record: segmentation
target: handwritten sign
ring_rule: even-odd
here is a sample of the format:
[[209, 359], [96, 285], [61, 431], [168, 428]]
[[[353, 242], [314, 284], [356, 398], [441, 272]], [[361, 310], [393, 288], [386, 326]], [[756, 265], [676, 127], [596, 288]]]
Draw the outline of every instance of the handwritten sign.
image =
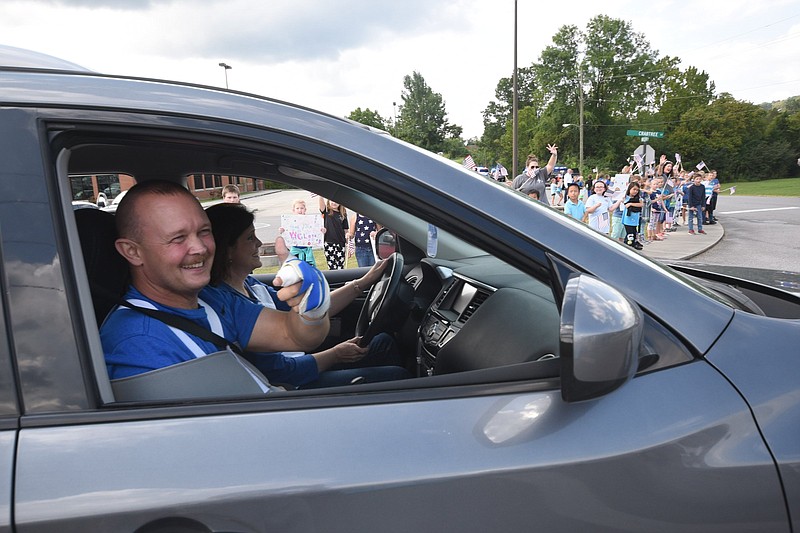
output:
[[281, 215], [281, 226], [285, 229], [281, 235], [286, 242], [287, 246], [322, 248], [324, 235], [322, 231], [323, 225], [322, 214], [308, 215], [299, 215], [289, 214], [287, 215]]
[[614, 202], [624, 197], [630, 178], [630, 174], [624, 174], [620, 173], [615, 175], [609, 188], [612, 193], [611, 197]]

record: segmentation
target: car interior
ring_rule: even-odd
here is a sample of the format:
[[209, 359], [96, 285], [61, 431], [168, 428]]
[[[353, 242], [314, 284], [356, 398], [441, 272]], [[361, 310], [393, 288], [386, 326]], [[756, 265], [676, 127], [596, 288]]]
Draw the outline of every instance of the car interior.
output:
[[[391, 288], [377, 298], [379, 309], [367, 310], [372, 319], [366, 325], [357, 323], [370, 299], [356, 299], [354, 310], [347, 310], [323, 348], [352, 337], [358, 327], [392, 333], [406, 359], [406, 368], [416, 377], [408, 380], [337, 387], [342, 392], [460, 386], [481, 384], [524, 383], [531, 389], [557, 389], [562, 368], [560, 331], [563, 285], [557, 281], [570, 271], [565, 265], [535, 265], [526, 273], [491, 255], [457, 235], [458, 225], [439, 225], [435, 257], [428, 256], [430, 224], [410, 200], [400, 201], [382, 182], [329, 160], [322, 161], [288, 149], [194, 135], [158, 134], [148, 131], [86, 131], [66, 131], [55, 137], [54, 152], [61, 184], [75, 174], [125, 173], [140, 181], [165, 178], [185, 185], [189, 176], [199, 173], [243, 176], [284, 184], [334, 200], [381, 223], [386, 228], [379, 234], [379, 248], [393, 253], [384, 277], [394, 282], [380, 285]], [[144, 374], [138, 386], [135, 379], [109, 383], [97, 334], [107, 312], [118, 304], [128, 282], [127, 265], [114, 248], [114, 214], [101, 209], [74, 209], [74, 229], [67, 224], [71, 242], [80, 242], [80, 249], [72, 252], [85, 266], [85, 280], [79, 271], [76, 290], [87, 311], [84, 315], [89, 336], [95, 336], [91, 357], [103, 402], [155, 402], [261, 396], [264, 392], [242, 385], [242, 372], [254, 371], [231, 354]], [[639, 371], [648, 371], [693, 359], [670, 332], [646, 315], [645, 341], [639, 355]], [[363, 274], [363, 269], [324, 271], [332, 289]], [[313, 391], [279, 391], [272, 396], [320, 394]], [[67, 184], [62, 192], [65, 207], [69, 205]], [[269, 283], [273, 275], [257, 274], [258, 279]], [[221, 379], [225, 368], [233, 368], [228, 379]]]

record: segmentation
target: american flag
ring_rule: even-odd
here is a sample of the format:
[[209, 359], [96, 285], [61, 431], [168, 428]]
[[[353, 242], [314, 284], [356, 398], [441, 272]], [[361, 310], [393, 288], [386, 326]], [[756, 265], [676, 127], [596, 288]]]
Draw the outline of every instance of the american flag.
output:
[[473, 159], [471, 155], [469, 155], [463, 160], [465, 161], [461, 164], [467, 169], [472, 170], [476, 168], [477, 166]]
[[347, 248], [346, 253], [347, 257], [353, 256], [355, 253], [355, 244], [354, 239], [348, 239], [347, 242]]
[[633, 156], [635, 162], [637, 166], [637, 168], [641, 169], [644, 165], [644, 161], [641, 155], [637, 153], [636, 152]]
[[703, 160], [696, 165], [697, 170], [702, 170], [706, 165]]

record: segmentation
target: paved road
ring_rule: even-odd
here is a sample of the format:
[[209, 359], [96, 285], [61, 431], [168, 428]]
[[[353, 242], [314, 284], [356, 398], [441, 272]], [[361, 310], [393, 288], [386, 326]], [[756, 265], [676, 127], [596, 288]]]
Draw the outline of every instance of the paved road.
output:
[[737, 196], [722, 196], [718, 205], [718, 218], [724, 228], [724, 238], [713, 248], [693, 258], [693, 260], [717, 264], [731, 264], [748, 267], [782, 269], [800, 272], [800, 210], [800, 197], [782, 197], [778, 198]]

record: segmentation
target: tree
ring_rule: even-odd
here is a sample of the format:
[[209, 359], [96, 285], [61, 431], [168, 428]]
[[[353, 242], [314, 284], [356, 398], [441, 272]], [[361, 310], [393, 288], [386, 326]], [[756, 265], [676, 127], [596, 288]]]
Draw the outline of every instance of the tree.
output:
[[[495, 101], [490, 102], [483, 112], [484, 133], [478, 144], [480, 152], [490, 161], [495, 162], [503, 160], [510, 166], [510, 149], [504, 151], [502, 139], [504, 135], [509, 128], [513, 119], [513, 77], [500, 78], [495, 90]], [[518, 109], [542, 107], [536, 98], [541, 95], [536, 90], [536, 83], [532, 67], [517, 69], [517, 79]]]
[[[686, 161], [703, 160], [717, 168], [726, 178], [783, 177], [800, 173], [797, 162], [800, 151], [800, 98], [792, 97], [783, 101], [756, 105], [739, 101], [726, 94], [715, 96], [715, 85], [707, 73], [693, 66], [681, 71], [679, 57], [660, 57], [641, 33], [636, 33], [628, 22], [601, 15], [591, 19], [582, 33], [576, 26], [562, 26], [553, 37], [553, 42], [528, 69], [520, 69], [518, 143], [518, 157], [523, 160], [528, 152], [540, 154], [547, 142], [559, 145], [560, 162], [573, 167], [577, 163], [580, 145], [579, 127], [562, 127], [566, 123], [577, 125], [583, 116], [584, 171], [595, 166], [607, 169], [620, 168], [639, 143], [639, 138], [625, 136], [627, 129], [663, 131], [666, 136], [651, 143], [659, 153], [680, 152]], [[506, 162], [512, 162], [511, 79], [503, 77], [497, 85], [495, 99], [484, 111], [484, 131], [480, 148]]]
[[363, 111], [359, 106], [347, 116], [348, 119], [353, 120], [362, 124], [383, 130], [388, 130], [389, 121], [385, 119], [376, 111], [371, 110], [367, 108]]
[[402, 102], [396, 128], [396, 137], [433, 152], [445, 152], [447, 138], [460, 138], [464, 128], [449, 123], [446, 116], [445, 104], [441, 94], [435, 92], [428, 86], [420, 73], [414, 71], [412, 75], [404, 77], [404, 90], [401, 95]]

